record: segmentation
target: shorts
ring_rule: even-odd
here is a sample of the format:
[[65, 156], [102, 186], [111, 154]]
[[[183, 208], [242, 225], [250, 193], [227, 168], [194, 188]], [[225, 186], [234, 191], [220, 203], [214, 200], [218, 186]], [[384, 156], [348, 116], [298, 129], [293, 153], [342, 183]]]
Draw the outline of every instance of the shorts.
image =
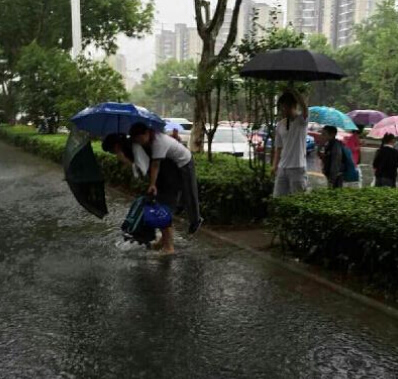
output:
[[288, 169], [279, 168], [276, 176], [273, 196], [277, 198], [278, 197], [286, 196], [292, 194], [306, 191], [308, 186], [308, 179], [307, 172], [305, 168], [286, 168]]

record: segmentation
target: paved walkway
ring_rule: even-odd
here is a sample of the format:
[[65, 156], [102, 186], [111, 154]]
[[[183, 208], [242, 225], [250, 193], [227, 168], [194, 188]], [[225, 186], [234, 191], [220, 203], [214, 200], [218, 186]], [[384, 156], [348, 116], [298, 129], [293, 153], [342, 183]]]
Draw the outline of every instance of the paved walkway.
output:
[[104, 221], [97, 220], [78, 206], [64, 181], [60, 168], [0, 142], [0, 351], [0, 379], [130, 379], [134, 378], [167, 379], [226, 379], [375, 378], [394, 379], [398, 371], [398, 326], [396, 321], [337, 294], [299, 275], [295, 275], [261, 257], [212, 239], [201, 238], [188, 241], [182, 233], [177, 236], [177, 256], [170, 259], [161, 259], [141, 248], [123, 249], [120, 243], [120, 224], [130, 204], [125, 196], [115, 191], [109, 191], [108, 202], [110, 214]]

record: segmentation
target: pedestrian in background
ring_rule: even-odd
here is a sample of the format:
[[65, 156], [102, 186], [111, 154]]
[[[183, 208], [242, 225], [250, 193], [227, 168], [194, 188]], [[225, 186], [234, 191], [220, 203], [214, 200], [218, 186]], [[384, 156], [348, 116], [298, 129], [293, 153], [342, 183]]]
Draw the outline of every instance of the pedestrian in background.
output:
[[304, 99], [297, 91], [292, 90], [288, 90], [278, 99], [278, 110], [281, 114], [282, 120], [278, 122], [276, 129], [275, 142], [275, 153], [272, 171], [276, 177], [275, 180], [274, 197], [278, 197], [306, 191], [308, 181], [307, 174], [306, 151], [306, 141], [308, 122], [308, 108]]
[[396, 186], [398, 163], [398, 151], [394, 148], [396, 141], [396, 137], [392, 134], [385, 134], [382, 140], [381, 148], [377, 152], [373, 164], [376, 181], [375, 182], [375, 187], [390, 187], [395, 188]]
[[322, 157], [323, 168], [323, 172], [327, 179], [329, 188], [342, 188], [344, 180], [344, 173], [343, 150], [343, 146], [341, 142], [336, 139], [337, 131], [336, 127], [327, 125], [323, 128], [322, 133], [322, 137], [325, 141], [324, 150]]
[[360, 134], [359, 129], [355, 131], [351, 131], [350, 134], [351, 134], [349, 138], [345, 139], [345, 145], [351, 152], [353, 162], [358, 173], [358, 182], [344, 182], [344, 187], [353, 188], [362, 188], [362, 171], [360, 166], [361, 160], [361, 147]]

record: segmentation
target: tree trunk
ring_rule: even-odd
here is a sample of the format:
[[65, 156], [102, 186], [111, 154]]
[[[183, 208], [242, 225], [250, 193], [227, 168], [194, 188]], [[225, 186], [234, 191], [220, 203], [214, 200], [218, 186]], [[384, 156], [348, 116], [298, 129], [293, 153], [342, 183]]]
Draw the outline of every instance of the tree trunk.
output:
[[203, 152], [204, 131], [205, 131], [207, 107], [206, 94], [200, 93], [198, 92], [195, 97], [194, 122], [193, 128], [191, 129], [190, 146], [192, 152]]
[[208, 161], [211, 162], [213, 161], [213, 157], [212, 150], [211, 148], [214, 136], [214, 134], [213, 133], [209, 133], [208, 136], [207, 145], [208, 143], [208, 150], [207, 155], [208, 157]]
[[[233, 11], [229, 33], [226, 41], [217, 56], [215, 53], [215, 46], [217, 37], [224, 22], [224, 18], [227, 7], [227, 0], [218, 0], [216, 8], [212, 19], [210, 19], [209, 2], [200, 0], [194, 0], [197, 28], [199, 35], [203, 42], [202, 54], [198, 68], [197, 83], [195, 99], [194, 124], [191, 132], [190, 147], [193, 152], [199, 152], [203, 151], [203, 139], [206, 123], [212, 124], [212, 115], [208, 115], [211, 105], [211, 95], [213, 87], [213, 80], [212, 76], [220, 61], [226, 58], [236, 38], [238, 18], [242, 0], [235, 0], [235, 5]], [[203, 18], [203, 8], [205, 11], [205, 21]]]

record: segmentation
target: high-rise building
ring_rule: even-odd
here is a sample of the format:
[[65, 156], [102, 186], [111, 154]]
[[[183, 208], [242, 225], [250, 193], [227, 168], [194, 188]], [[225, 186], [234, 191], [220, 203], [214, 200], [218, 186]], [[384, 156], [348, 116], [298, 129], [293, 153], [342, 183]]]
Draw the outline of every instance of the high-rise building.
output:
[[125, 55], [121, 54], [118, 54], [114, 55], [108, 56], [106, 60], [110, 66], [122, 76], [125, 87], [128, 88], [128, 79], [129, 81], [127, 66], [127, 60]]
[[[252, 8], [257, 10], [258, 16], [257, 24], [260, 28], [259, 33], [259, 37], [265, 37], [268, 32], [270, 28], [275, 27], [281, 28], [283, 26], [283, 22], [284, 16], [282, 11], [271, 5], [264, 3], [252, 3]], [[251, 26], [249, 24], [249, 29]]]
[[[202, 50], [203, 43], [198, 34], [196, 27], [189, 27], [185, 24], [177, 23], [174, 31], [168, 30], [163, 30], [156, 37], [156, 62], [159, 63], [172, 58], [182, 61], [189, 59], [199, 60]], [[253, 10], [256, 9], [258, 14], [257, 23], [259, 27], [259, 37], [263, 37], [272, 26], [282, 27], [284, 17], [282, 11], [267, 3], [250, 0], [243, 0], [237, 26], [237, 36], [234, 42], [239, 43], [250, 30], [252, 26], [252, 20]], [[233, 10], [228, 8], [225, 13], [224, 22], [220, 30], [216, 43], [216, 54], [220, 51], [228, 37], [232, 20]]]
[[232, 15], [233, 13], [232, 9], [227, 8], [224, 17], [224, 22], [219, 32], [216, 42], [216, 46], [215, 48], [217, 53], [221, 50], [227, 40], [229, 33], [230, 28], [232, 19]]
[[191, 27], [187, 28], [187, 59], [192, 59], [197, 62], [200, 60], [201, 55], [202, 51], [203, 43], [202, 39], [199, 36], [196, 27]]
[[202, 42], [195, 27], [189, 27], [185, 24], [175, 24], [175, 31], [166, 30], [162, 30], [160, 34], [156, 36], [156, 62], [159, 63], [163, 62], [169, 59], [175, 59], [179, 61], [182, 61], [190, 59], [199, 60], [202, 48]]
[[296, 30], [307, 34], [320, 33], [324, 34], [334, 47], [340, 47], [352, 43], [355, 37], [354, 32], [354, 26], [373, 14], [377, 5], [383, 0], [288, 0], [287, 17], [287, 22], [292, 25]]
[[324, 0], [288, 0], [287, 7], [287, 23], [293, 26], [297, 31], [308, 34], [318, 33], [322, 33], [324, 14], [323, 15], [324, 5]]
[[[257, 24], [259, 26], [258, 30], [259, 38], [264, 37], [272, 26], [283, 27], [283, 22], [284, 16], [282, 11], [267, 3], [250, 0], [243, 0], [238, 20], [236, 43], [240, 43], [245, 36], [252, 28], [252, 19], [253, 13], [256, 9], [258, 15]], [[218, 52], [226, 41], [229, 33], [233, 11], [231, 9], [227, 9], [224, 20], [224, 22], [217, 40], [216, 47], [216, 52]], [[275, 14], [276, 19], [272, 19]]]
[[159, 63], [163, 62], [169, 59], [176, 58], [176, 36], [175, 32], [168, 30], [162, 30], [160, 34], [155, 37], [155, 45], [156, 62]]
[[373, 14], [377, 7], [377, 4], [383, 0], [325, 0], [325, 13], [323, 31], [333, 46], [337, 48], [353, 43], [355, 39], [354, 29], [356, 24], [358, 24]]
[[175, 24], [175, 30], [176, 52], [176, 58], [178, 61], [182, 61], [186, 59], [187, 59], [188, 44], [187, 31], [188, 28], [186, 24], [184, 24], [178, 23], [180, 24]]

